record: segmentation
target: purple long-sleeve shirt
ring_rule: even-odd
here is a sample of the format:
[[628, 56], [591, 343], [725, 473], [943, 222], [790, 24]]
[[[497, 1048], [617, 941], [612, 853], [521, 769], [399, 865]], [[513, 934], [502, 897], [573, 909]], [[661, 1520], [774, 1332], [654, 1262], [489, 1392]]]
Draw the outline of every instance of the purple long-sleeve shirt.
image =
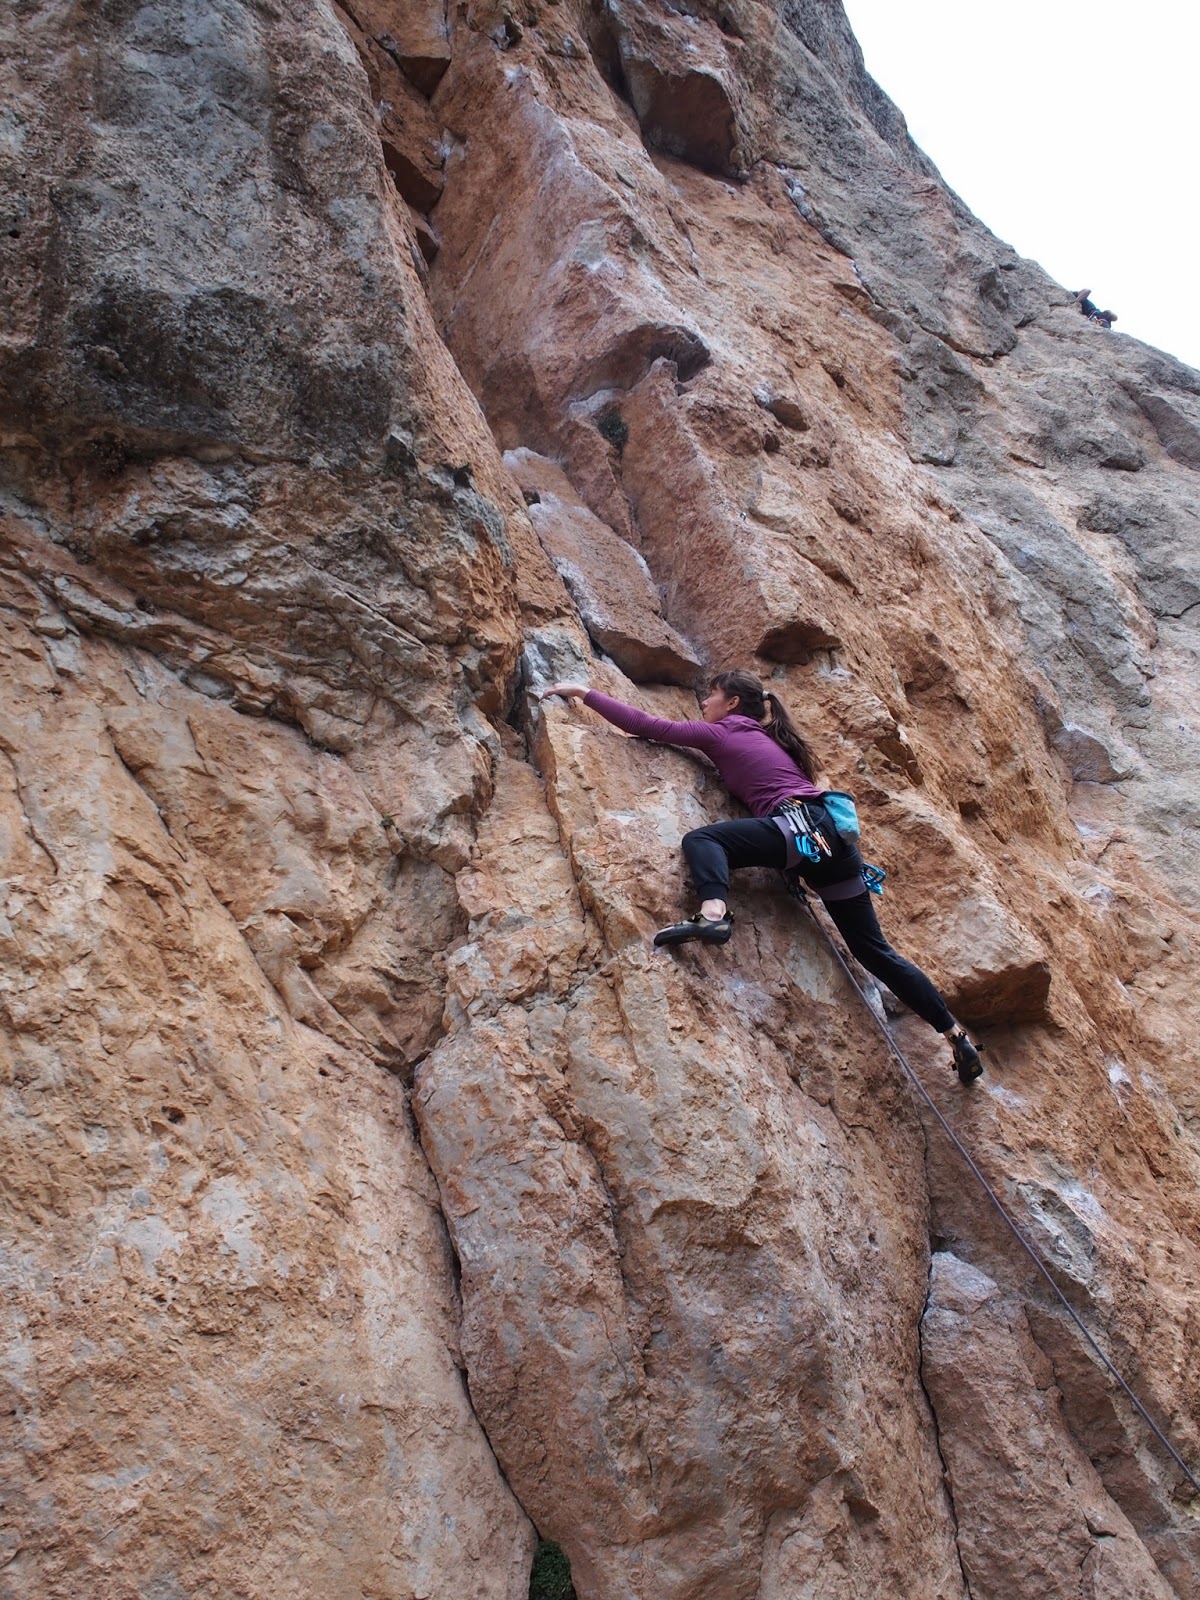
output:
[[650, 715], [593, 689], [584, 696], [584, 703], [623, 731], [657, 742], [699, 749], [712, 760], [728, 790], [757, 817], [766, 817], [786, 798], [817, 796], [822, 792], [808, 779], [795, 762], [757, 721], [735, 712], [712, 724], [701, 720], [674, 721]]

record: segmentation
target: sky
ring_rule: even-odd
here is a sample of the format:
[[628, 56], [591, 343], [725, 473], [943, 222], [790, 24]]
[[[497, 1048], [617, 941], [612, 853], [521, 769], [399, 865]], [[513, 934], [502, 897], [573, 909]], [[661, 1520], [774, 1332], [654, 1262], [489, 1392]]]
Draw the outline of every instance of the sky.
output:
[[1200, 367], [1200, 31], [1198, 0], [1140, 0], [1137, 5], [1068, 4], [1066, 0], [1006, 0], [986, 7], [969, 0], [843, 0], [869, 71], [903, 113], [912, 136], [971, 210], [999, 237], [1040, 264], [1070, 292], [1089, 287], [1096, 305], [1116, 311], [1119, 329]]

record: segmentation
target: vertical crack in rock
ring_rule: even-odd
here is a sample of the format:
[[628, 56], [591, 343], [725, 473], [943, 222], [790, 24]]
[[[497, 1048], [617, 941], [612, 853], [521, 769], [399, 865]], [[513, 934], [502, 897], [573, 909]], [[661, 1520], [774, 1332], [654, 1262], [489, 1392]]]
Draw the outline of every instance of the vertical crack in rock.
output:
[[[496, 1270], [526, 1275], [519, 1254], [506, 1265], [485, 1228], [482, 1238], [473, 1224], [481, 1202], [469, 1199], [478, 1187], [497, 1183], [483, 1151], [459, 1148], [458, 1124], [470, 1100], [483, 1095], [492, 1106], [484, 1144], [505, 1140], [503, 1124], [517, 1107], [498, 1072], [507, 1071], [490, 1049], [518, 1041], [548, 1008], [537, 998], [530, 1012], [506, 1000], [505, 989], [517, 982], [514, 998], [524, 992], [527, 979], [490, 927], [494, 912], [460, 949], [454, 966], [459, 1003], [467, 999], [467, 1014], [423, 1065], [418, 1075], [416, 1108], [424, 1144], [441, 1189], [451, 1231], [463, 1260], [464, 1352], [475, 1406], [514, 1488], [539, 1528], [571, 1549], [571, 1534], [555, 1498], [529, 1469], [521, 1440], [530, 1430], [546, 1439], [552, 1459], [556, 1449], [547, 1431], [557, 1427], [546, 1413], [544, 1396], [517, 1381], [524, 1398], [515, 1412], [503, 1385], [497, 1390], [497, 1369], [512, 1358], [494, 1343], [493, 1326], [497, 1314], [504, 1325], [542, 1314], [552, 1323], [572, 1314], [569, 1287], [565, 1284], [561, 1305], [551, 1305], [537, 1292], [527, 1308], [507, 1297], [495, 1308], [488, 1280]], [[609, 1329], [596, 1332], [604, 1349], [586, 1382], [600, 1382], [607, 1369], [618, 1379], [632, 1358], [625, 1330], [631, 1320], [632, 1287], [622, 1274], [621, 1247], [613, 1231], [619, 1214], [616, 1198], [608, 1191], [557, 1068], [548, 1059], [529, 1081], [534, 1093], [526, 1105], [535, 1122], [525, 1134], [525, 1150], [543, 1150], [549, 1174], [559, 1156], [589, 1199], [598, 1245], [618, 1291]], [[504, 807], [496, 817], [484, 816], [477, 856], [465, 878], [468, 903], [479, 907], [482, 876], [489, 873], [510, 877], [517, 894], [500, 893], [499, 904], [528, 923], [520, 909], [531, 888], [527, 878], [552, 866], [558, 840], [548, 813], [542, 810], [553, 840], [550, 862], [540, 849], [532, 856], [511, 833], [513, 787], [528, 800], [541, 795], [530, 764], [504, 757], [498, 779], [496, 804]], [[547, 1044], [560, 1032], [588, 978], [564, 967], [553, 980]], [[560, 890], [553, 897], [555, 915], [574, 923], [582, 948], [596, 940], [588, 916], [578, 904], [573, 915]], [[506, 963], [479, 992], [476, 963], [489, 955]], [[641, 1452], [636, 1425], [620, 1447], [637, 1459]], [[484, 1205], [507, 1214], [503, 1184]], [[542, 837], [536, 818], [524, 817], [521, 828]], [[448, 1082], [460, 1085], [444, 1107], [441, 1087]], [[508, 855], [518, 851], [521, 869], [514, 878]], [[554, 1278], [561, 1266], [547, 1256], [544, 1269]], [[570, 1153], [573, 1148], [586, 1154], [582, 1167]], [[506, 1073], [529, 1074], [514, 1061]], [[536, 946], [540, 941], [537, 926], [529, 926]]]
[[959, 1524], [954, 1502], [953, 1484], [948, 1463], [942, 1447], [940, 1429], [936, 1407], [925, 1380], [924, 1333], [924, 1324], [932, 1293], [932, 1256], [934, 1252], [934, 1242], [931, 1236], [930, 1245], [931, 1262], [929, 1288], [917, 1325], [918, 1347], [919, 1352], [917, 1368], [918, 1380], [928, 1408], [932, 1426], [934, 1442], [941, 1468], [943, 1486], [954, 1531], [954, 1540], [964, 1592], [966, 1600], [973, 1600], [971, 1587], [962, 1560], [962, 1554], [959, 1542]]
[[56, 856], [46, 843], [31, 814], [31, 808], [27, 799], [17, 763], [16, 753], [0, 740], [0, 746], [7, 760], [12, 774], [15, 793], [18, 801], [22, 818], [30, 837], [50, 864], [54, 878], [59, 877], [59, 866]]
[[[434, 1207], [441, 1227], [446, 1250], [452, 1265], [454, 1297], [457, 1329], [461, 1340], [462, 1319], [462, 1264], [441, 1196], [437, 1175], [424, 1144], [420, 1122], [413, 1109], [411, 1089], [405, 1092], [405, 1102], [410, 1129], [416, 1148], [420, 1151], [433, 1191], [439, 1197]], [[461, 1381], [463, 1394], [472, 1416], [491, 1452], [496, 1472], [518, 1506], [521, 1502], [488, 1435], [488, 1429], [471, 1396], [470, 1373], [459, 1343], [454, 1353]], [[521, 1506], [522, 1510], [529, 1516], [527, 1508]]]

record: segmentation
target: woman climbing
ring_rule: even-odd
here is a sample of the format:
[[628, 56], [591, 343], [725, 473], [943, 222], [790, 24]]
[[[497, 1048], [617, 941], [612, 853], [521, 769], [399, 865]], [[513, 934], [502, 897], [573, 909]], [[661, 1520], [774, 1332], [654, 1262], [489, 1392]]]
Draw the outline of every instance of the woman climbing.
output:
[[960, 1080], [968, 1084], [983, 1073], [978, 1051], [929, 978], [890, 946], [880, 929], [863, 876], [863, 863], [855, 845], [841, 840], [827, 816], [817, 831], [825, 842], [836, 841], [827, 858], [818, 850], [816, 861], [797, 854], [797, 835], [788, 811], [801, 801], [820, 817], [823, 811], [812, 754], [781, 702], [749, 671], [725, 671], [714, 676], [701, 706], [703, 721], [673, 721], [649, 715], [585, 686], [569, 683], [554, 684], [543, 693], [581, 701], [623, 731], [657, 742], [698, 749], [711, 759], [730, 792], [753, 813], [752, 818], [720, 822], [689, 832], [681, 843], [702, 905], [695, 917], [660, 930], [653, 941], [658, 947], [696, 940], [722, 945], [730, 939], [734, 920], [728, 909], [729, 871], [752, 866], [798, 869], [818, 895], [849, 949], [861, 965], [949, 1041]]

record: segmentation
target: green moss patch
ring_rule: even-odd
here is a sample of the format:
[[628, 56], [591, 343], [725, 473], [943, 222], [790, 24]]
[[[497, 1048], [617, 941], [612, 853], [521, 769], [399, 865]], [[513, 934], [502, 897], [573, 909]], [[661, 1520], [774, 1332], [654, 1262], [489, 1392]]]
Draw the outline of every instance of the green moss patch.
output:
[[576, 1600], [576, 1593], [572, 1583], [569, 1562], [560, 1547], [552, 1541], [539, 1541], [535, 1552], [530, 1580], [529, 1600]]

